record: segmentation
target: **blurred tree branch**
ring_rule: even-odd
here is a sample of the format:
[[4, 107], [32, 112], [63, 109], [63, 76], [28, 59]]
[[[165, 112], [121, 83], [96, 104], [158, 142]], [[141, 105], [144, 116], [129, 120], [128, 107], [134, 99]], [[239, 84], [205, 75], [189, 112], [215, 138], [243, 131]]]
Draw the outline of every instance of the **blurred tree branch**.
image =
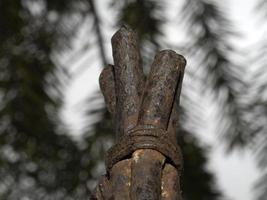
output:
[[204, 72], [202, 78], [203, 92], [208, 92], [209, 90], [214, 94], [213, 97], [219, 107], [217, 128], [216, 132], [225, 139], [229, 148], [231, 149], [236, 146], [244, 146], [247, 142], [247, 135], [250, 128], [246, 123], [244, 116], [245, 109], [240, 99], [241, 99], [246, 85], [243, 79], [245, 73], [244, 68], [234, 63], [233, 56], [237, 53], [233, 47], [229, 42], [229, 38], [236, 36], [232, 24], [229, 19], [226, 18], [226, 13], [214, 2], [199, 0], [187, 0], [183, 6], [181, 16], [182, 22], [187, 31], [189, 36], [186, 49], [189, 51], [189, 56], [196, 60], [195, 69], [202, 68]]
[[[13, 1], [3, 0], [0, 3], [0, 25], [1, 29], [0, 34], [0, 101], [0, 175], [3, 180], [0, 184], [0, 198], [7, 199], [13, 199], [25, 197], [32, 199], [83, 199], [88, 194], [100, 172], [103, 165], [102, 156], [112, 143], [111, 128], [112, 121], [104, 108], [91, 110], [92, 104], [86, 105], [88, 115], [96, 115], [102, 119], [94, 124], [90, 123], [86, 129], [82, 145], [78, 148], [71, 138], [65, 135], [69, 131], [65, 129], [58, 114], [62, 104], [62, 77], [65, 77], [62, 68], [56, 64], [52, 57], [72, 48], [72, 40], [86, 18], [93, 22], [92, 32], [88, 33], [96, 36], [96, 45], [99, 50], [102, 63], [106, 63], [104, 36], [104, 29], [101, 23], [101, 16], [93, 0], [66, 1], [62, 0], [46, 0], [42, 1], [24, 0]], [[217, 130], [224, 138], [230, 149], [242, 146], [255, 146], [260, 167], [266, 171], [266, 151], [267, 147], [266, 128], [266, 118], [267, 114], [266, 103], [266, 37], [260, 43], [258, 59], [253, 60], [258, 66], [253, 73], [248, 84], [244, 78], [248, 72], [235, 63], [233, 57], [238, 53], [230, 42], [230, 38], [238, 36], [233, 30], [234, 29], [225, 9], [217, 1], [187, 0], [179, 16], [187, 33], [186, 49], [190, 58], [195, 58], [194, 69], [201, 69], [203, 91], [191, 91], [192, 88], [185, 88], [186, 103], [190, 104], [190, 108], [196, 110], [201, 108], [191, 97], [190, 92], [208, 92], [212, 94], [219, 107]], [[165, 17], [165, 7], [163, 3], [157, 0], [113, 1], [112, 9], [118, 14], [113, 25], [128, 24], [138, 31], [145, 66], [149, 65], [155, 52], [161, 47], [163, 35], [163, 26], [167, 21]], [[185, 173], [185, 194], [187, 200], [202, 199], [218, 199], [220, 195], [217, 189], [213, 184], [214, 180], [213, 175], [205, 168], [206, 158], [206, 153], [193, 136], [194, 130], [188, 130], [184, 127], [179, 133], [178, 140], [183, 143], [184, 151], [189, 152], [185, 157], [185, 164], [188, 169]], [[259, 192], [259, 199], [264, 199], [266, 195], [266, 173], [262, 177], [257, 188]], [[261, 0], [258, 7], [266, 14], [266, 1]], [[188, 122], [188, 110], [183, 110], [181, 121]], [[198, 118], [189, 122], [197, 127]], [[197, 197], [190, 196], [188, 187]], [[194, 186], [186, 180], [196, 180]], [[200, 192], [197, 185], [203, 186]], [[99, 103], [99, 94], [95, 100]], [[91, 44], [87, 47], [92, 48]], [[189, 133], [184, 134], [185, 130]]]
[[102, 32], [100, 27], [101, 25], [100, 21], [99, 16], [96, 9], [94, 0], [87, 0], [89, 5], [90, 5], [91, 12], [94, 19], [94, 25], [97, 38], [98, 48], [99, 46], [102, 63], [102, 64], [104, 67], [107, 63], [106, 56], [105, 52], [104, 43]]

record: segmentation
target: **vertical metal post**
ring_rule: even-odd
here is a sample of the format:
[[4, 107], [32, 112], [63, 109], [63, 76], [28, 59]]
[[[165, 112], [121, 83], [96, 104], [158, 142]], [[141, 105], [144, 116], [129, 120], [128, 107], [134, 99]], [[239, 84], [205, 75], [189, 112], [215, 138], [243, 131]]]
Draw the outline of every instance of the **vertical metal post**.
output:
[[180, 176], [182, 165], [182, 156], [179, 147], [176, 142], [176, 129], [179, 99], [184, 71], [186, 63], [185, 59], [180, 55], [171, 50], [164, 50], [159, 52], [156, 56], [151, 68], [150, 73], [145, 83], [142, 68], [142, 63], [138, 45], [137, 34], [128, 27], [124, 25], [112, 38], [112, 42], [114, 65], [108, 65], [103, 71], [100, 76], [100, 86], [104, 96], [107, 106], [116, 124], [116, 138], [114, 146], [108, 152], [106, 158], [106, 163], [107, 173], [99, 182], [91, 199], [104, 200], [110, 199], [117, 200], [181, 200], [180, 180]]

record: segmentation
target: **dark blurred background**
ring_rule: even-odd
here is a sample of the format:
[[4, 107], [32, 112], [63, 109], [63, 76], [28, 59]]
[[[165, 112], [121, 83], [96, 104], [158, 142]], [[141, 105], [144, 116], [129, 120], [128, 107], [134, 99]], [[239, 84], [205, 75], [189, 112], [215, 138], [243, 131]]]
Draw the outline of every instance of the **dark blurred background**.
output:
[[[74, 78], [83, 74], [89, 68], [98, 68], [112, 61], [111, 56], [110, 37], [123, 24], [128, 24], [138, 32], [145, 70], [147, 72], [156, 52], [164, 48], [170, 48], [184, 55], [188, 61], [182, 95], [180, 113], [180, 127], [177, 131], [177, 139], [182, 148], [184, 159], [184, 173], [182, 179], [182, 187], [185, 200], [211, 200], [230, 199], [216, 182], [216, 174], [208, 167], [210, 148], [201, 138], [206, 134], [214, 134], [218, 144], [222, 145], [227, 155], [235, 151], [250, 151], [253, 156], [252, 160], [259, 169], [260, 175], [254, 184], [253, 200], [267, 200], [267, 194], [267, 36], [266, 38], [267, 1], [263, 0], [230, 1], [206, 0], [165, 1], [155, 0], [1, 0], [0, 5], [0, 200], [55, 200], [88, 199], [99, 177], [104, 171], [103, 159], [105, 151], [112, 145], [113, 137], [112, 121], [104, 106], [102, 97], [94, 81], [98, 79], [99, 70], [89, 76], [87, 81], [79, 85], [80, 89], [79, 93], [86, 93], [86, 89], [95, 91], [82, 101], [78, 101], [75, 112], [83, 112], [82, 124], [78, 134], [70, 126], [63, 115], [66, 104], [66, 93]], [[241, 16], [243, 7], [251, 12], [245, 16]], [[237, 12], [230, 8], [234, 7], [242, 9]], [[86, 59], [86, 64], [76, 64]], [[235, 191], [240, 194], [245, 191]], [[67, 116], [69, 120], [73, 117]]]

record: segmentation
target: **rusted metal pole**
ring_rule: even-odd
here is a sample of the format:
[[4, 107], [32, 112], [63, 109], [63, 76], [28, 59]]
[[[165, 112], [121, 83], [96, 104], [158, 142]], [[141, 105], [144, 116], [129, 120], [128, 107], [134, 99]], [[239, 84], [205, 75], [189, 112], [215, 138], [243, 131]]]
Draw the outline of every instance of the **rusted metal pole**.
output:
[[175, 137], [178, 111], [177, 110], [181, 88], [185, 64], [185, 59], [180, 55], [171, 50], [165, 50], [158, 53], [151, 67], [151, 71], [145, 84], [142, 69], [142, 64], [138, 46], [137, 34], [128, 27], [124, 25], [112, 38], [112, 46], [113, 50], [114, 66], [108, 65], [103, 71], [100, 76], [100, 86], [104, 96], [107, 107], [113, 118], [116, 124], [116, 136], [115, 145], [107, 152], [106, 161], [107, 174], [101, 178], [91, 199], [104, 200], [108, 199], [123, 200], [181, 200], [180, 181], [180, 177], [182, 165], [182, 156]]
[[113, 36], [111, 41], [112, 43], [114, 63], [115, 83], [115, 87], [117, 99], [116, 110], [116, 140], [120, 139], [122, 135], [125, 135], [130, 129], [134, 128], [137, 124], [141, 99], [142, 94], [144, 85], [144, 77], [142, 69], [141, 60], [139, 49], [137, 41], [137, 35], [134, 31], [130, 31], [128, 27], [124, 26]]

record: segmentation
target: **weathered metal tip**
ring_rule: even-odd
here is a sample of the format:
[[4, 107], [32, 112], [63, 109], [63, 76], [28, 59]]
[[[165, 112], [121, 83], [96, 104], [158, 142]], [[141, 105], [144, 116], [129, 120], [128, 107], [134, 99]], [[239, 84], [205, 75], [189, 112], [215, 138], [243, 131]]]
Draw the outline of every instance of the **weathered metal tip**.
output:
[[111, 41], [112, 43], [116, 42], [116, 41], [121, 39], [123, 37], [128, 37], [135, 33], [132, 28], [128, 25], [124, 24], [125, 25], [122, 25], [120, 29], [112, 36]]
[[169, 58], [167, 59], [173, 58], [171, 59], [176, 59], [178, 60], [181, 55], [177, 54], [175, 51], [168, 49], [164, 49], [166, 50], [162, 50], [157, 53], [155, 57], [159, 57], [157, 56], [164, 58]]
[[168, 49], [167, 49], [159, 51], [156, 55], [155, 58], [155, 60], [158, 56], [158, 58], [163, 59], [168, 59], [166, 60], [173, 59], [177, 61], [175, 62], [179, 62], [178, 63], [177, 67], [184, 69], [186, 65], [186, 59], [181, 55], [172, 50]]

